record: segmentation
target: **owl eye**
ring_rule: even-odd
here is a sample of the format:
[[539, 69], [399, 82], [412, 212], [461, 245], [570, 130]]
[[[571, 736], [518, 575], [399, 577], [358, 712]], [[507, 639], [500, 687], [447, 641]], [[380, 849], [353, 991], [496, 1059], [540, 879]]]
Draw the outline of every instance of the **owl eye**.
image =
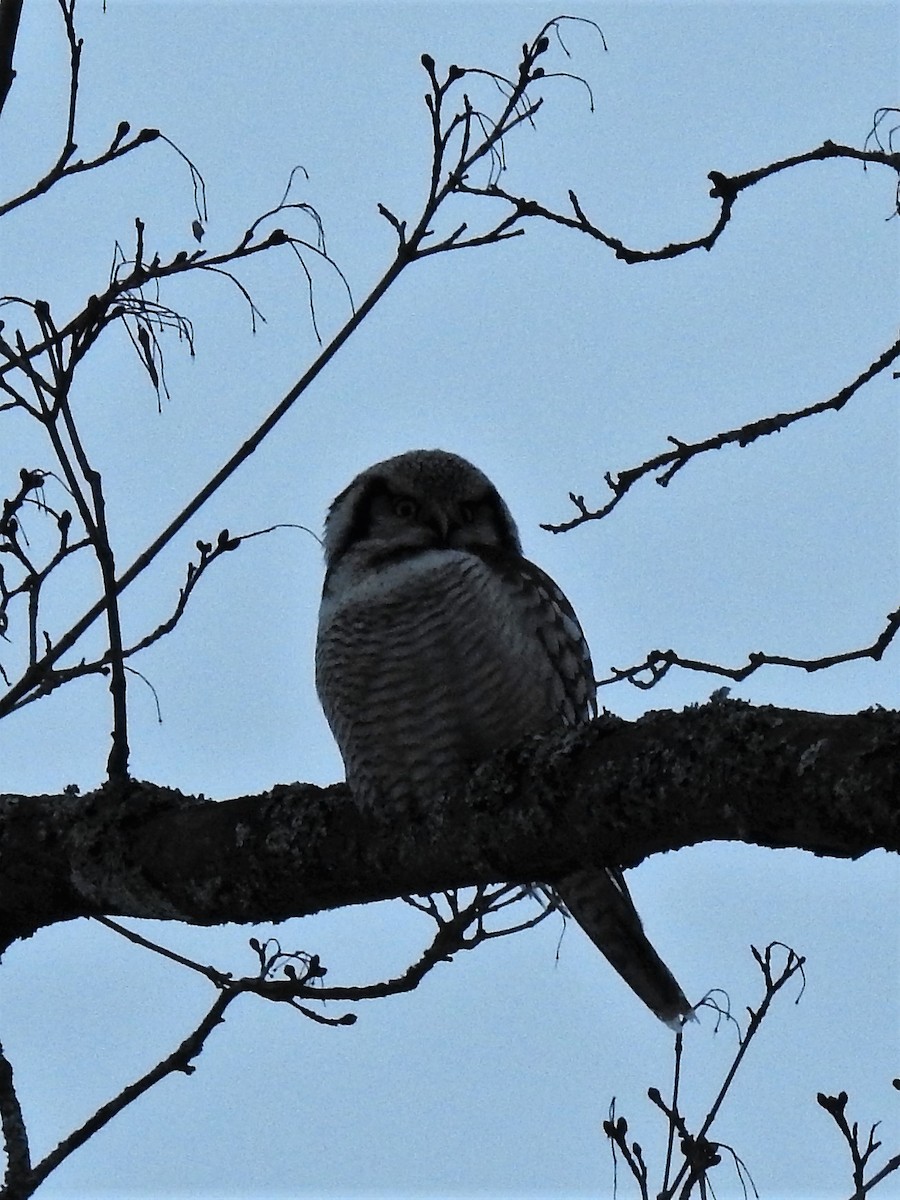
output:
[[393, 509], [395, 514], [400, 518], [409, 520], [414, 518], [418, 515], [419, 507], [416, 501], [408, 497], [396, 497], [393, 502]]

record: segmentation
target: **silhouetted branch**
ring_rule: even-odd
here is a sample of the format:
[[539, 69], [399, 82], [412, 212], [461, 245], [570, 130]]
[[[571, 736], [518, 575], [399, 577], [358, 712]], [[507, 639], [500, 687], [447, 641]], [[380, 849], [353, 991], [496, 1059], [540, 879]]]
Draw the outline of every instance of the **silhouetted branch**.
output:
[[4, 881], [4, 905], [0, 912], [0, 947], [49, 923], [102, 913], [210, 924], [271, 921], [394, 896], [419, 896], [466, 887], [548, 883], [586, 866], [633, 867], [651, 854], [708, 841], [734, 840], [765, 846], [802, 848], [821, 855], [853, 857], [872, 849], [900, 850], [900, 821], [895, 800], [900, 782], [900, 715], [876, 708], [854, 716], [834, 716], [719, 700], [680, 712], [656, 711], [631, 724], [605, 713], [578, 731], [531, 738], [476, 769], [468, 786], [438, 802], [378, 813], [358, 810], [344, 784], [324, 789], [298, 783], [257, 796], [214, 802], [135, 782], [84, 796], [0, 797], [0, 876]]
[[851, 1126], [847, 1120], [845, 1112], [849, 1095], [843, 1090], [836, 1096], [818, 1093], [817, 1102], [831, 1116], [847, 1144], [851, 1156], [854, 1190], [851, 1200], [861, 1200], [889, 1175], [900, 1168], [900, 1154], [895, 1155], [878, 1171], [866, 1180], [866, 1169], [872, 1156], [883, 1144], [874, 1137], [879, 1121], [870, 1128], [864, 1146], [861, 1141], [859, 1124], [855, 1120]]
[[30, 1196], [56, 1168], [122, 1111], [162, 1080], [175, 1073], [191, 1074], [194, 1069], [192, 1062], [201, 1052], [212, 1031], [223, 1021], [226, 1010], [240, 993], [235, 991], [222, 990], [206, 1015], [189, 1036], [182, 1041], [175, 1051], [101, 1107], [85, 1122], [65, 1138], [33, 1168], [28, 1183], [30, 1188], [22, 1196]]
[[554, 912], [554, 908], [543, 908], [525, 921], [490, 929], [485, 922], [510, 905], [530, 898], [529, 890], [520, 886], [489, 885], [476, 887], [462, 900], [460, 890], [452, 890], [443, 896], [448, 913], [442, 912], [434, 896], [424, 897], [412, 906], [428, 916], [436, 928], [431, 942], [411, 965], [397, 977], [365, 985], [325, 985], [326, 971], [317, 956], [304, 951], [284, 951], [277, 939], [271, 938], [264, 942], [252, 937], [249, 944], [259, 959], [260, 969], [257, 975], [236, 979], [229, 973], [191, 960], [106, 917], [94, 917], [97, 921], [126, 939], [203, 976], [220, 989], [255, 995], [271, 1001], [288, 1003], [314, 1019], [329, 1024], [352, 1024], [357, 1018], [349, 1013], [337, 1018], [325, 1018], [320, 1014], [312, 1014], [301, 1006], [301, 1001], [323, 1003], [330, 1001], [355, 1002], [384, 998], [414, 990], [435, 967], [450, 960], [455, 953], [473, 949], [487, 941], [534, 927]]
[[361, 1001], [413, 991], [430, 971], [459, 951], [472, 949], [487, 939], [527, 928], [548, 916], [546, 911], [520, 926], [486, 931], [484, 918], [524, 895], [523, 889], [503, 886], [477, 888], [469, 901], [460, 904], [457, 892], [448, 897], [452, 909], [449, 918], [436, 910], [430, 913], [438, 928], [430, 945], [406, 971], [394, 979], [363, 986], [325, 987], [322, 982], [327, 973], [318, 956], [302, 951], [284, 951], [276, 938], [262, 942], [252, 937], [249, 943], [259, 962], [257, 975], [235, 978], [230, 973], [197, 963], [103, 916], [95, 920], [125, 939], [201, 975], [217, 988], [219, 995], [202, 1020], [174, 1051], [103, 1106], [36, 1165], [31, 1167], [26, 1129], [12, 1083], [12, 1070], [0, 1047], [0, 1113], [7, 1157], [6, 1177], [0, 1200], [27, 1200], [57, 1167], [115, 1117], [167, 1077], [177, 1072], [190, 1074], [212, 1031], [223, 1022], [227, 1008], [240, 996], [251, 994], [276, 1003], [285, 1003], [316, 1023], [334, 1026], [349, 1026], [358, 1019], [350, 1012], [333, 1018], [307, 1006], [311, 1002], [320, 1005], [330, 1000]]
[[[7, 296], [6, 302], [24, 305], [33, 315], [41, 335], [28, 344], [18, 331], [15, 348], [0, 335], [0, 387], [13, 397], [13, 406], [23, 407], [46, 428], [91, 544], [101, 559], [106, 596], [95, 607], [96, 616], [105, 611], [110, 629], [110, 650], [99, 659], [60, 670], [54, 666], [69, 644], [62, 639], [46, 643], [40, 659], [37, 644], [37, 609], [40, 584], [70, 550], [57, 554], [42, 573], [26, 556], [14, 539], [5, 549], [18, 555], [26, 569], [28, 582], [19, 588], [5, 588], [0, 574], [0, 612], [4, 613], [14, 593], [27, 589], [30, 601], [31, 651], [25, 676], [32, 686], [12, 685], [3, 703], [3, 712], [46, 695], [78, 675], [109, 672], [115, 707], [114, 730], [124, 731], [124, 668], [119, 664], [138, 648], [125, 651], [116, 632], [118, 590], [112, 569], [112, 547], [104, 542], [103, 497], [99, 479], [90, 466], [67, 397], [75, 369], [107, 325], [121, 318], [157, 393], [165, 387], [164, 364], [158, 333], [174, 328], [193, 354], [193, 333], [189, 320], [145, 294], [148, 285], [158, 289], [160, 280], [192, 270], [218, 271], [235, 283], [256, 312], [245, 288], [225, 266], [236, 261], [287, 244], [296, 252], [304, 248], [326, 258], [322, 251], [277, 229], [254, 243], [257, 221], [232, 250], [216, 255], [180, 252], [165, 263], [158, 256], [146, 261], [143, 222], [137, 219], [134, 259], [129, 263], [118, 246], [106, 291], [90, 298], [84, 310], [60, 329], [54, 324], [47, 302]], [[112, 766], [117, 772], [123, 770], [125, 734], [115, 734]], [[35, 396], [30, 400], [11, 382], [16, 371], [24, 377]], [[49, 362], [53, 378], [45, 377], [36, 366], [43, 359]], [[144, 646], [162, 636], [162, 632], [142, 641]], [[309, 206], [288, 205], [310, 215]]]
[[[425, 101], [431, 114], [434, 145], [430, 193], [416, 222], [404, 222], [382, 210], [397, 230], [399, 243], [396, 256], [374, 289], [288, 393], [223, 466], [82, 618], [47, 646], [45, 653], [10, 687], [0, 703], [0, 717], [59, 685], [60, 674], [55, 665], [121, 592], [153, 562], [159, 553], [259, 446], [358, 327], [409, 263], [443, 249], [489, 244], [514, 234], [503, 222], [490, 232], [461, 240], [464, 226], [437, 240], [432, 228], [436, 215], [457, 184], [478, 163], [502, 153], [503, 138], [524, 121], [531, 119], [542, 101], [527, 99], [528, 88], [544, 74], [537, 61], [548, 49], [547, 31], [558, 26], [550, 21], [532, 43], [523, 47], [523, 56], [498, 116], [491, 118], [475, 113], [466, 98], [462, 112], [444, 117], [444, 102], [451, 88], [466, 76], [466, 69], [451, 65], [444, 80], [439, 80], [433, 61], [427, 55], [422, 58], [433, 89]], [[43, 337], [27, 348], [23, 345], [0, 366], [0, 388], [9, 372], [19, 370], [31, 375], [40, 356], [68, 345], [68, 370], [74, 369], [108, 324], [131, 315], [138, 323], [133, 340], [142, 363], [158, 390], [164, 383], [157, 329], [173, 323], [184, 333], [179, 315], [148, 302], [141, 289], [147, 284], [196, 269], [221, 270], [233, 281], [229, 266], [245, 256], [290, 243], [311, 283], [302, 252], [309, 251], [327, 258], [322, 247], [293, 238], [278, 228], [260, 242], [253, 242], [258, 222], [252, 224], [240, 242], [226, 254], [208, 255], [201, 249], [180, 252], [163, 264], [158, 255], [146, 261], [143, 224], [138, 221], [134, 263], [117, 262], [105, 293], [91, 298], [83, 311], [52, 338]], [[287, 204], [284, 198], [278, 209], [298, 207], [322, 229], [315, 210], [304, 204]], [[77, 96], [78, 53], [72, 52], [73, 95]], [[475, 134], [475, 116], [479, 116], [480, 137]]]
[[[233, 535], [227, 530], [220, 531], [214, 544], [200, 540], [196, 543], [201, 556], [197, 563], [188, 563], [184, 585], [179, 590], [178, 599], [171, 615], [137, 641], [121, 649], [123, 663], [140, 653], [174, 630], [186, 610], [188, 602], [200, 579], [211, 565], [225, 554], [234, 550], [243, 542], [284, 528], [296, 528], [317, 537], [312, 531], [301, 525], [290, 523], [280, 523], [273, 526], [246, 534]], [[26, 696], [17, 707], [24, 707], [77, 678], [95, 674], [108, 674], [111, 664], [111, 651], [107, 650], [99, 657], [89, 660], [82, 660], [68, 667], [55, 669], [46, 673], [41, 689]], [[57, 556], [43, 571], [39, 583], [44, 579], [61, 556]], [[3, 612], [3, 579], [0, 571], [0, 619]], [[68, 548], [68, 553], [91, 543], [87, 540]], [[26, 585], [22, 583], [19, 590], [24, 590]], [[0, 634], [3, 627], [0, 620]]]
[[626, 680], [639, 689], [648, 690], [661, 681], [673, 666], [689, 670], [713, 674], [740, 682], [762, 667], [770, 665], [794, 667], [810, 673], [844, 663], [864, 659], [880, 660], [900, 628], [900, 609], [887, 615], [885, 627], [871, 645], [853, 650], [809, 659], [759, 652], [749, 654], [746, 663], [739, 667], [730, 668], [717, 664], [683, 657], [672, 650], [650, 652], [642, 663], [623, 669], [612, 667], [610, 676], [597, 681], [597, 686], [605, 686]]
[[[748, 1006], [749, 1023], [746, 1033], [740, 1037], [740, 1045], [718, 1094], [710, 1108], [697, 1136], [702, 1139], [708, 1134], [722, 1104], [752, 1041], [756, 1036], [778, 992], [798, 974], [803, 982], [794, 1002], [798, 1004], [805, 989], [804, 957], [800, 956], [790, 947], [778, 942], [772, 942], [761, 952], [751, 945], [751, 951], [764, 978], [765, 992], [759, 1007], [755, 1010]], [[784, 953], [784, 961], [780, 968], [774, 967], [774, 950]]]
[[[880, 150], [894, 154], [894, 136], [900, 127], [898, 120], [900, 116], [900, 108], [884, 106], [877, 109], [873, 117], [873, 124], [865, 142], [864, 148], [868, 148], [870, 142], [874, 142]], [[900, 215], [900, 178], [899, 176], [895, 195], [894, 210], [891, 217]], [[893, 120], [894, 124], [887, 128], [887, 147], [884, 141], [884, 127], [888, 125], [889, 120]]]
[[23, 0], [0, 0], [0, 114], [1, 114], [16, 75], [13, 65], [14, 54]]
[[[142, 129], [129, 139], [130, 129], [128, 122], [121, 122], [107, 149], [92, 159], [71, 161], [78, 148], [75, 139], [75, 132], [82, 48], [83, 42], [77, 35], [74, 22], [75, 0], [58, 0], [69, 48], [69, 88], [66, 129], [63, 146], [56, 161], [47, 173], [30, 188], [18, 196], [0, 204], [0, 217], [45, 193], [63, 178], [99, 168], [162, 136], [157, 129]], [[0, 17], [11, 26], [16, 1], [3, 0], [4, 10]]]
[[3, 1185], [0, 1191], [0, 1196], [7, 1196], [12, 1200], [17, 1200], [26, 1194], [24, 1190], [31, 1173], [31, 1162], [28, 1135], [14, 1083], [12, 1067], [1, 1045], [0, 1047], [0, 1126], [2, 1130], [6, 1163]]
[[[48, 504], [44, 495], [45, 481], [52, 477], [48, 471], [23, 469], [19, 472], [20, 486], [16, 495], [4, 500], [0, 517], [0, 637], [6, 640], [10, 624], [10, 613], [14, 602], [21, 596], [27, 604], [28, 662], [37, 662], [39, 629], [38, 618], [41, 589], [49, 576], [64, 560], [91, 545], [89, 536], [73, 542], [69, 541], [72, 513], [65, 509], [58, 513]], [[28, 506], [54, 519], [57, 532], [57, 546], [41, 566], [26, 549], [27, 541], [23, 526], [23, 512]], [[18, 579], [8, 580], [7, 569], [2, 560], [4, 555], [8, 558]], [[0, 676], [9, 684], [8, 674], [0, 663]]]
[[634, 484], [648, 475], [659, 472], [655, 481], [665, 488], [677, 472], [699, 455], [731, 445], [745, 448], [760, 437], [778, 433], [803, 419], [829, 411], [840, 411], [860, 389], [900, 358], [900, 337], [854, 379], [829, 398], [787, 413], [778, 413], [752, 421], [733, 429], [721, 432], [694, 443], [685, 442], [673, 436], [669, 437], [675, 448], [661, 453], [639, 465], [622, 471], [615, 475], [605, 472], [604, 479], [613, 496], [597, 510], [589, 509], [582, 495], [571, 493], [569, 498], [578, 510], [578, 515], [568, 521], [556, 524], [544, 523], [541, 527], [553, 533], [567, 532], [589, 521], [602, 519], [614, 509]]
[[673, 259], [700, 249], [711, 251], [731, 219], [737, 198], [744, 191], [775, 174], [810, 162], [834, 159], [847, 159], [861, 162], [865, 165], [880, 165], [888, 167], [900, 175], [900, 153], [881, 150], [868, 150], [826, 141], [819, 147], [763, 166], [737, 176], [728, 176], [716, 170], [707, 173], [711, 184], [709, 195], [720, 202], [719, 214], [707, 233], [687, 241], [674, 241], [654, 249], [645, 250], [628, 246], [619, 238], [602, 230], [588, 217], [580, 200], [572, 189], [568, 193], [572, 214], [558, 212], [529, 197], [520, 196], [501, 188], [494, 179], [483, 186], [473, 185], [461, 178], [457, 186], [457, 192], [504, 203], [512, 209], [515, 220], [541, 219], [587, 235], [612, 250], [617, 258], [629, 264]]
[[[411, 262], [445, 251], [489, 245], [521, 234], [525, 218], [542, 217], [592, 234], [631, 262], [668, 256], [714, 242], [721, 229], [693, 242], [674, 245], [659, 251], [633, 251], [593, 226], [575, 195], [571, 194], [574, 216], [553, 213], [535, 202], [503, 192], [497, 180], [505, 167], [504, 140], [519, 124], [533, 120], [543, 100], [530, 97], [533, 84], [564, 72], [546, 74], [540, 60], [548, 52], [550, 32], [561, 41], [561, 23], [575, 18], [554, 18], [524, 47], [517, 71], [508, 77], [480, 67], [450, 66], [442, 77], [429, 54], [421, 58], [431, 87], [426, 99], [432, 130], [432, 165], [428, 199], [416, 221], [403, 220], [382, 205], [379, 210], [398, 233], [397, 256], [369, 297], [260, 426], [145, 551], [111, 585], [112, 590], [49, 647], [0, 701], [0, 716], [58, 685], [54, 666], [108, 606], [132, 582], [261, 443]], [[191, 342], [190, 326], [178, 314], [144, 295], [145, 284], [196, 269], [220, 272], [236, 284], [251, 307], [251, 319], [261, 316], [248, 293], [229, 268], [244, 256], [289, 243], [306, 275], [314, 328], [315, 322], [311, 275], [303, 252], [319, 253], [327, 260], [320, 217], [309, 204], [287, 201], [291, 180], [279, 205], [251, 225], [240, 242], [224, 255], [208, 255], [202, 250], [178, 253], [169, 263], [145, 259], [141, 221], [134, 261], [117, 263], [106, 291], [58, 333], [59, 345], [70, 344], [70, 369], [81, 359], [107, 324], [120, 317], [138, 323], [128, 334], [157, 391], [165, 387], [164, 364], [157, 332], [173, 326]], [[834, 397], [793, 413], [777, 414], [691, 445], [672, 438], [674, 449], [607, 480], [613, 496], [603, 508], [591, 512], [580, 495], [572, 497], [579, 513], [572, 521], [549, 527], [558, 532], [609, 513], [639, 478], [652, 473], [663, 486], [693, 457], [728, 444], [746, 445], [814, 413], [839, 408], [866, 382], [900, 355], [900, 341]], [[818, 148], [731, 178], [712, 172], [714, 195], [721, 200], [720, 223], [723, 227], [737, 194], [771, 175], [820, 158], [849, 157], [898, 169], [900, 156], [882, 149], [860, 151], [829, 142]], [[435, 232], [435, 219], [448, 196], [467, 192], [505, 201], [513, 211], [484, 232], [472, 231], [463, 222], [441, 236]], [[288, 208], [297, 208], [315, 222], [318, 242], [314, 245], [277, 229], [261, 242], [252, 242], [260, 222]], [[465, 92], [457, 106], [450, 103], [467, 77], [489, 77], [504, 98], [499, 113], [493, 117], [475, 107]], [[6, 374], [14, 368], [34, 375], [34, 361], [52, 350], [54, 339], [45, 337], [0, 365], [0, 385], [22, 403], [21, 394], [6, 384]], [[615, 675], [646, 686], [645, 673], [653, 680], [678, 660], [672, 651]], [[70, 3], [61, 0], [71, 44], [72, 104], [77, 98], [80, 45], [74, 35]], [[199, 174], [190, 162], [198, 214], [205, 218], [205, 200]], [[485, 159], [489, 164], [487, 186], [478, 189], [470, 181], [473, 170]], [[755, 667], [752, 660], [747, 668], [723, 669], [718, 672], [738, 679]], [[126, 134], [120, 126], [112, 150], [121, 152]], [[69, 163], [72, 151], [62, 153], [59, 163]]]
[[108, 761], [109, 778], [121, 781], [127, 777], [128, 759], [126, 680], [122, 654], [122, 639], [119, 608], [111, 589], [115, 581], [115, 562], [105, 516], [105, 501], [100, 474], [90, 463], [69, 403], [69, 392], [72, 376], [67, 364], [63, 361], [48, 304], [40, 300], [34, 304], [34, 312], [44, 338], [51, 349], [47, 351], [54, 379], [43, 388], [35, 388], [44, 426], [50, 438], [91, 543], [100, 569], [104, 592], [107, 596], [107, 629], [110, 654], [110, 688], [113, 712], [112, 747]]
[[[0, 203], [0, 217], [45, 193], [63, 178], [100, 168], [161, 137], [160, 130], [146, 128], [140, 130], [128, 140], [122, 140], [124, 130], [129, 131], [128, 122], [122, 122], [107, 150], [92, 159], [63, 163], [61, 159], [45, 176], [25, 192], [10, 200]], [[71, 152], [78, 148], [73, 145]]]
[[[679, 1033], [675, 1042], [672, 1098], [667, 1102], [657, 1087], [648, 1088], [648, 1099], [665, 1117], [668, 1133], [668, 1146], [661, 1186], [652, 1186], [640, 1143], [630, 1139], [627, 1119], [616, 1115], [614, 1101], [610, 1104], [609, 1117], [603, 1123], [603, 1129], [613, 1149], [614, 1169], [620, 1156], [633, 1177], [642, 1200], [650, 1200], [651, 1195], [658, 1200], [685, 1200], [696, 1192], [702, 1197], [714, 1195], [711, 1171], [722, 1162], [723, 1152], [729, 1156], [746, 1195], [748, 1186], [758, 1195], [748, 1168], [733, 1147], [712, 1140], [710, 1134], [724, 1100], [733, 1087], [738, 1071], [776, 996], [786, 984], [798, 974], [803, 975], [804, 959], [789, 947], [774, 941], [761, 952], [751, 945], [751, 951], [763, 976], [765, 987], [759, 1009], [747, 1008], [750, 1019], [746, 1033], [742, 1036], [734, 1017], [709, 996], [698, 1007], [698, 1013], [710, 1010], [733, 1023], [738, 1030], [739, 1045], [716, 1097], [696, 1133], [691, 1133], [691, 1124], [681, 1110], [679, 1093], [683, 1066], [685, 1038], [690, 1036], [688, 1029]], [[781, 967], [775, 964], [775, 950], [785, 953]], [[680, 1155], [680, 1163], [675, 1170], [675, 1144]], [[794, 1002], [799, 1003], [803, 987]]]

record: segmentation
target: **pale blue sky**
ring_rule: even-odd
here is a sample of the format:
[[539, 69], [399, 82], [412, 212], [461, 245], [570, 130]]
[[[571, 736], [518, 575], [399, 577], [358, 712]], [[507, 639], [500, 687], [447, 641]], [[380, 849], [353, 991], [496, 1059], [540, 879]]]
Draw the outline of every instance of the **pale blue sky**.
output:
[[[570, 515], [569, 489], [603, 501], [603, 476], [660, 452], [669, 434], [688, 439], [827, 397], [852, 379], [897, 336], [897, 263], [890, 174], [836, 162], [781, 175], [743, 197], [717, 249], [673, 262], [627, 267], [593, 242], [541, 226], [503, 246], [431, 259], [409, 271], [257, 455], [129, 594], [125, 621], [136, 634], [168, 612], [197, 538], [291, 521], [318, 529], [330, 498], [365, 464], [420, 444], [463, 452], [494, 478], [520, 524], [527, 552], [561, 582], [582, 618], [600, 675], [670, 645], [687, 655], [737, 664], [755, 649], [811, 657], [871, 642], [898, 601], [898, 386], [883, 376], [846, 408], [744, 450], [726, 450], [686, 468], [666, 490], [645, 482], [605, 522], [556, 538], [538, 526]], [[612, 1095], [652, 1158], [664, 1143], [645, 1088], [669, 1080], [670, 1040], [580, 935], [549, 923], [441, 968], [413, 995], [369, 1006], [353, 1029], [324, 1029], [262, 1004], [243, 1003], [213, 1037], [194, 1077], [170, 1081], [115, 1122], [44, 1187], [47, 1197], [142, 1193], [610, 1195], [612, 1175], [600, 1124]], [[120, 119], [162, 128], [202, 169], [209, 192], [208, 249], [220, 251], [280, 197], [293, 165], [310, 172], [296, 194], [320, 210], [330, 249], [360, 300], [388, 263], [394, 239], [376, 204], [412, 218], [426, 188], [429, 141], [419, 57], [513, 71], [520, 48], [556, 10], [537, 3], [163, 3], [80, 0], [79, 29], [85, 40], [80, 147], [103, 147]], [[576, 82], [548, 83], [537, 126], [509, 139], [507, 185], [561, 206], [571, 186], [600, 226], [642, 248], [700, 235], [715, 217], [706, 172], [739, 172], [833, 139], [862, 145], [876, 107], [898, 102], [898, 10], [894, 4], [673, 4], [581, 4], [607, 37], [573, 25], [553, 61], [589, 80], [597, 111]], [[723, 1116], [719, 1135], [743, 1155], [763, 1196], [847, 1195], [846, 1155], [814, 1095], [846, 1088], [861, 1124], [884, 1118], [885, 1143], [896, 1148], [898, 1009], [898, 867], [882, 855], [851, 865], [737, 846], [709, 846], [647, 862], [630, 879], [649, 931], [691, 996], [721, 985], [739, 1009], [759, 999], [748, 943], [780, 938], [807, 955], [809, 984], [799, 1008], [783, 1001]], [[311, 660], [322, 566], [311, 536], [292, 529], [248, 543], [203, 582], [180, 629], [137, 664], [159, 693], [164, 723], [140, 681], [132, 687], [134, 774], [220, 799], [295, 779], [333, 782], [342, 768], [314, 695]], [[302, 277], [287, 255], [241, 273], [269, 322], [251, 339], [244, 302], [221, 280], [174, 284], [164, 297], [196, 323], [197, 360], [167, 345], [170, 400], [159, 415], [150, 385], [123, 335], [101, 341], [77, 385], [87, 439], [103, 467], [121, 563], [136, 555], [282, 395], [315, 354]], [[41, 1151], [179, 1041], [212, 997], [182, 973], [81, 924], [47, 931], [8, 953], [0, 993], [1, 1029]], [[135, 215], [146, 221], [148, 249], [190, 248], [191, 184], [181, 161], [159, 143], [99, 176], [70, 181], [0, 224], [1, 291], [47, 297], [62, 321], [104, 283], [116, 240], [130, 246]], [[63, 690], [0, 728], [3, 788], [34, 792], [99, 782], [108, 745], [107, 695], [98, 681]], [[64, 46], [51, 0], [26, 3], [14, 87], [0, 126], [0, 180], [5, 195], [21, 188], [54, 158], [64, 109]], [[334, 981], [366, 981], [395, 972], [428, 932], [395, 904], [283, 925], [281, 942], [320, 953]], [[746, 700], [839, 712], [900, 703], [895, 651], [884, 660], [812, 675], [770, 668], [733, 690]], [[673, 672], [655, 692], [607, 688], [602, 701], [624, 715], [706, 699], [718, 680]], [[734, 1044], [706, 1021], [689, 1035], [690, 1113], [707, 1102]], [[158, 929], [161, 939], [233, 970], [252, 970], [246, 930]], [[0, 440], [0, 483], [47, 456], [21, 421]], [[348, 314], [342, 286], [318, 269], [316, 305], [324, 334]], [[93, 579], [70, 577], [51, 614], [60, 623], [93, 600]], [[716, 1194], [740, 1195], [735, 1176], [722, 1167]]]

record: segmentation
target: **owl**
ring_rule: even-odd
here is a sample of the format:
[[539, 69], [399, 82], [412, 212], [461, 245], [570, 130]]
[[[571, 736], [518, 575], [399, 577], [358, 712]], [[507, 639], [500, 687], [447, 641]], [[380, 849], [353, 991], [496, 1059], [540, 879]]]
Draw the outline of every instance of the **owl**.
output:
[[[334, 500], [326, 517], [324, 545], [326, 564], [316, 647], [316, 686], [324, 711], [342, 755], [348, 784], [358, 803], [365, 806], [439, 795], [464, 780], [478, 762], [528, 735], [585, 722], [596, 712], [594, 678], [589, 650], [574, 610], [556, 583], [523, 555], [517, 529], [508, 508], [489, 479], [466, 459], [440, 450], [414, 450], [376, 464], [363, 471]], [[677, 1029], [692, 1010], [681, 989], [648, 940], [620, 870], [585, 868], [555, 882], [558, 899], [628, 984], [660, 1019]]]

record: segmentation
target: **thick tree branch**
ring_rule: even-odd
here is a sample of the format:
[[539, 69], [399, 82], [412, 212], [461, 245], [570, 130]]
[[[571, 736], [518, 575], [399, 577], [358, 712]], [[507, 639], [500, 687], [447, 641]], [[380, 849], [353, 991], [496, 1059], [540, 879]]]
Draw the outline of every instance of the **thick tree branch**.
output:
[[144, 784], [102, 789], [86, 796], [0, 797], [0, 945], [49, 923], [101, 913], [209, 924], [278, 920], [351, 904], [493, 882], [549, 882], [587, 863], [632, 866], [653, 854], [711, 840], [737, 840], [762, 846], [802, 848], [824, 856], [855, 857], [875, 848], [900, 851], [900, 714], [876, 708], [854, 716], [817, 714], [721, 700], [680, 712], [652, 712], [633, 724], [607, 714], [577, 732], [534, 738], [478, 768], [467, 788], [433, 804], [359, 812], [342, 784], [323, 789], [299, 783], [219, 803]]

